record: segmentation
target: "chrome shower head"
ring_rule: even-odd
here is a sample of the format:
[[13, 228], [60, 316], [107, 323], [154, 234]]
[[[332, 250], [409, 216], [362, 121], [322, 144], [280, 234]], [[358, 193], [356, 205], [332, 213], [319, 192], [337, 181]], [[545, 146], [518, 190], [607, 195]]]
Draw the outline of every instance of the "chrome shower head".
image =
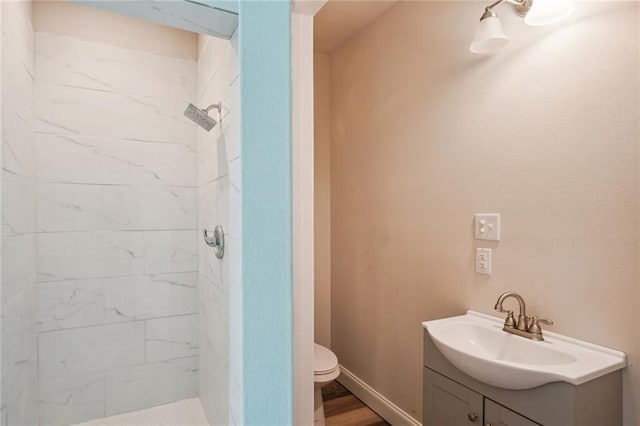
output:
[[221, 103], [214, 104], [205, 109], [201, 109], [190, 103], [184, 113], [185, 116], [207, 131], [210, 131], [217, 124], [216, 120], [208, 115], [208, 111], [215, 108], [220, 112], [221, 110]]

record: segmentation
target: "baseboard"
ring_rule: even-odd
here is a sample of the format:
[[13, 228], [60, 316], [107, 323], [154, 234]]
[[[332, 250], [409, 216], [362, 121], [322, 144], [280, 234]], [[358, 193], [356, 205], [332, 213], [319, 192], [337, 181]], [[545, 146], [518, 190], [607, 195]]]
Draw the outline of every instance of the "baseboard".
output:
[[363, 381], [347, 369], [340, 365], [340, 369], [341, 373], [337, 380], [358, 398], [389, 423], [394, 426], [422, 426], [421, 423], [412, 417]]

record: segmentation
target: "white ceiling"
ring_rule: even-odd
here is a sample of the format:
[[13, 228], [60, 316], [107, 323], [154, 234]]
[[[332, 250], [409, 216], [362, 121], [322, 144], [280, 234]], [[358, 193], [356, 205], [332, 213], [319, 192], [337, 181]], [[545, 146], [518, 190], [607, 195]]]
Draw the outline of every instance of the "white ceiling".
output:
[[326, 53], [330, 53], [362, 29], [368, 24], [380, 16], [388, 9], [395, 4], [398, 0], [329, 0], [316, 16], [314, 23], [314, 50]]

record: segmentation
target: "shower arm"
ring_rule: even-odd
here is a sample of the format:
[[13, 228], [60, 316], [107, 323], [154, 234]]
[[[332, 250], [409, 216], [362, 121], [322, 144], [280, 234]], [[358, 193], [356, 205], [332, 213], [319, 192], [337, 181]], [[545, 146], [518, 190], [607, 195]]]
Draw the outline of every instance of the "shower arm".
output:
[[[217, 109], [220, 114], [221, 112], [221, 102], [218, 103], [214, 104], [213, 104], [208, 107], [203, 111], [208, 112], [212, 109]], [[500, 0], [503, 1], [505, 0]]]

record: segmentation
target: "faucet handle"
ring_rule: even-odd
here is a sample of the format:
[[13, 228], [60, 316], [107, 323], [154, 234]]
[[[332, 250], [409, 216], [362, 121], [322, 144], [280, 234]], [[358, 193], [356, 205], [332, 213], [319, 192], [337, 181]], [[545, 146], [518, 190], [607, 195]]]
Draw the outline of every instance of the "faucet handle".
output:
[[507, 317], [505, 320], [504, 327], [511, 328], [516, 328], [516, 322], [514, 316], [514, 314], [512, 310], [508, 310], [507, 313]]
[[542, 330], [539, 324], [540, 323], [542, 323], [548, 325], [552, 325], [555, 323], [551, 320], [539, 318], [535, 316], [531, 319], [531, 323], [528, 329], [529, 332], [532, 333], [541, 334]]

